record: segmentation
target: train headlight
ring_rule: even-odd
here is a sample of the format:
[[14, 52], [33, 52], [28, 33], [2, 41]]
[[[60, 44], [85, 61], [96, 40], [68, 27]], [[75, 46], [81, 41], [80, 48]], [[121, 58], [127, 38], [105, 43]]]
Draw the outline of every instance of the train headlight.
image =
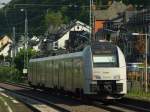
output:
[[113, 77], [115, 80], [120, 80], [120, 76], [118, 75], [117, 75]]

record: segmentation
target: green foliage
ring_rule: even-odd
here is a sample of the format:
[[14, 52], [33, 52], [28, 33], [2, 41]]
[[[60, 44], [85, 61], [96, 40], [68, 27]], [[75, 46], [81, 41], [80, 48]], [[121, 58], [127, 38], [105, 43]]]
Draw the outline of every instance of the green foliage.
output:
[[61, 12], [48, 12], [45, 16], [45, 21], [47, 26], [51, 25], [56, 26], [58, 26], [62, 24], [63, 22], [63, 17]]
[[20, 73], [16, 68], [12, 67], [0, 67], [0, 81], [7, 81], [20, 82], [22, 81], [22, 74], [20, 74]]
[[[89, 8], [90, 0], [12, 0], [9, 5], [3, 9], [0, 10], [0, 18], [1, 22], [0, 27], [0, 35], [7, 33], [11, 34], [12, 30], [11, 31], [12, 26], [16, 26], [16, 31], [17, 33], [24, 32], [24, 17], [25, 17], [24, 13], [19, 10], [22, 8], [28, 9], [27, 10], [28, 14], [29, 26], [29, 36], [30, 34], [30, 33], [40, 35], [44, 33], [46, 31], [47, 25], [51, 24], [58, 25], [63, 23], [67, 23], [75, 19], [77, 19], [88, 24], [89, 24]], [[149, 6], [150, 4], [149, 0], [115, 0], [117, 1], [121, 1], [126, 4], [131, 4], [139, 6], [141, 5], [145, 6]], [[109, 0], [95, 0], [97, 6], [107, 5]], [[15, 6], [14, 8], [14, 4], [41, 4], [38, 6], [34, 5], [30, 6]], [[39, 6], [41, 5], [50, 5], [48, 6]]]
[[147, 93], [143, 91], [131, 90], [133, 91], [127, 92], [129, 93], [125, 96], [127, 97], [137, 99], [139, 100], [150, 101], [150, 93], [148, 91]]
[[[24, 81], [23, 77], [25, 77], [22, 72], [23, 71], [24, 63], [24, 52], [25, 54], [27, 53], [23, 48], [17, 55], [14, 60], [15, 64], [15, 66], [7, 67], [5, 67], [1, 66], [0, 69], [0, 81], [5, 81], [18, 82], [22, 82]], [[28, 58], [29, 60], [32, 56], [36, 55], [36, 52], [31, 49], [28, 49]]]
[[[15, 62], [15, 67], [20, 71], [21, 74], [24, 67], [24, 63], [27, 62], [26, 60], [24, 60], [24, 55], [27, 56], [26, 54], [27, 54], [27, 52], [28, 52], [28, 59], [30, 59], [31, 57], [36, 55], [36, 52], [31, 49], [28, 49], [28, 51], [26, 52], [24, 49], [21, 49], [20, 52], [17, 54], [17, 56], [15, 57], [14, 62]], [[26, 58], [25, 58], [26, 59]], [[28, 61], [29, 61], [29, 60]]]
[[[12, 32], [11, 28], [13, 27], [11, 26], [16, 26], [16, 31], [17, 33], [24, 32], [24, 20], [25, 16], [24, 12], [22, 12], [19, 10], [23, 8], [27, 9], [28, 14], [29, 28], [29, 35], [32, 33], [39, 35], [44, 34], [46, 30], [47, 26], [47, 25], [51, 24], [55, 25], [59, 25], [63, 23], [68, 23], [73, 20], [75, 19], [79, 19], [79, 20], [84, 22], [88, 24], [89, 22], [89, 13], [87, 13], [87, 9], [89, 9], [89, 7], [83, 7], [85, 6], [89, 6], [89, 0], [57, 0], [59, 1], [53, 0], [12, 0], [8, 7], [6, 7], [0, 11], [0, 18], [1, 22], [0, 26], [1, 34], [10, 33]], [[41, 4], [38, 6], [35, 5], [31, 6], [15, 6], [14, 8], [14, 4]], [[44, 7], [41, 5], [45, 5]], [[49, 5], [49, 6], [45, 6], [47, 5]]]

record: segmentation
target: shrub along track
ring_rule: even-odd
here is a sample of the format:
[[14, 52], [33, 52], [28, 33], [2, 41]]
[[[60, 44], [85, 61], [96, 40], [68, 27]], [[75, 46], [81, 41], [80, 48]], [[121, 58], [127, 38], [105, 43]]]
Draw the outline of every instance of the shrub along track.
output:
[[[31, 98], [39, 101], [42, 102], [50, 107], [51, 107], [57, 110], [57, 111], [70, 112], [109, 112], [107, 111], [116, 112], [135, 112], [139, 111], [144, 112], [142, 111], [150, 112], [150, 111], [147, 106], [144, 108], [143, 108], [141, 103], [140, 105], [141, 107], [132, 104], [135, 104], [132, 99], [130, 100], [125, 100], [125, 99], [115, 102], [109, 104], [105, 104], [99, 101], [93, 101], [95, 100], [77, 98], [70, 96], [65, 95], [61, 95], [58, 93], [54, 93], [47, 90], [48, 91], [39, 90], [41, 89], [35, 90], [34, 90], [28, 86], [16, 84], [4, 83], [0, 83], [0, 87], [4, 88], [8, 90], [24, 96], [29, 97]], [[136, 102], [137, 104], [140, 102]]]

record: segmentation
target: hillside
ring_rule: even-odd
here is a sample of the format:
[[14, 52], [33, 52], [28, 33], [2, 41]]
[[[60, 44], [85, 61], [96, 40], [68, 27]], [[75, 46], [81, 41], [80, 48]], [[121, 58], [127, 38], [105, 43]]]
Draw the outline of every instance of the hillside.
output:
[[[29, 23], [29, 35], [43, 35], [43, 34], [47, 28], [48, 25], [50, 24], [60, 26], [58, 25], [68, 23], [71, 21], [75, 19], [79, 20], [86, 23], [87, 24], [89, 24], [89, 8], [90, 0], [12, 0], [9, 5], [5, 6], [4, 8], [0, 10], [0, 22], [1, 20], [0, 27], [0, 35], [10, 34], [9, 35], [9, 36], [12, 35], [12, 27], [15, 26], [16, 28], [16, 32], [18, 37], [24, 33], [24, 25], [25, 13], [20, 11], [20, 9], [24, 9], [23, 8], [27, 10], [28, 19]], [[141, 5], [148, 5], [149, 1], [150, 0], [115, 0], [117, 1], [121, 1], [127, 4], [131, 4], [136, 5], [134, 4]], [[99, 7], [100, 7], [109, 3], [108, 1], [114, 1], [112, 0], [94, 0], [94, 3]]]
[[[55, 0], [12, 0], [11, 3], [0, 11], [0, 18], [1, 22], [0, 27], [0, 35], [7, 33], [11, 34], [12, 30], [12, 27], [15, 26], [17, 34], [19, 35], [23, 34], [24, 30], [24, 25], [25, 13], [20, 11], [22, 9], [26, 9], [27, 11], [27, 15], [29, 23], [29, 33], [30, 35], [37, 34], [35, 35], [40, 35], [44, 33], [46, 29], [49, 24], [56, 25], [58, 25], [70, 22], [72, 20], [77, 19], [87, 23], [87, 25], [89, 21], [89, 17], [88, 8], [85, 6], [88, 6], [89, 2], [88, 0], [82, 0], [84, 1], [78, 0], [63, 0], [55, 2], [57, 1]], [[21, 5], [16, 5], [18, 4], [23, 4]]]

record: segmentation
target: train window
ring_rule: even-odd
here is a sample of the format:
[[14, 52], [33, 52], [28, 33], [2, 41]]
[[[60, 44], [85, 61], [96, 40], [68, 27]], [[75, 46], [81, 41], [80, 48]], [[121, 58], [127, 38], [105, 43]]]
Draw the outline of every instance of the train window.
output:
[[112, 63], [116, 62], [116, 60], [115, 56], [111, 55], [106, 56], [100, 55], [102, 56], [95, 56], [93, 57], [93, 61], [96, 63]]
[[116, 56], [112, 54], [113, 55], [109, 54], [111, 55], [94, 55], [93, 58], [93, 63], [94, 67], [117, 67], [118, 65], [117, 57]]

